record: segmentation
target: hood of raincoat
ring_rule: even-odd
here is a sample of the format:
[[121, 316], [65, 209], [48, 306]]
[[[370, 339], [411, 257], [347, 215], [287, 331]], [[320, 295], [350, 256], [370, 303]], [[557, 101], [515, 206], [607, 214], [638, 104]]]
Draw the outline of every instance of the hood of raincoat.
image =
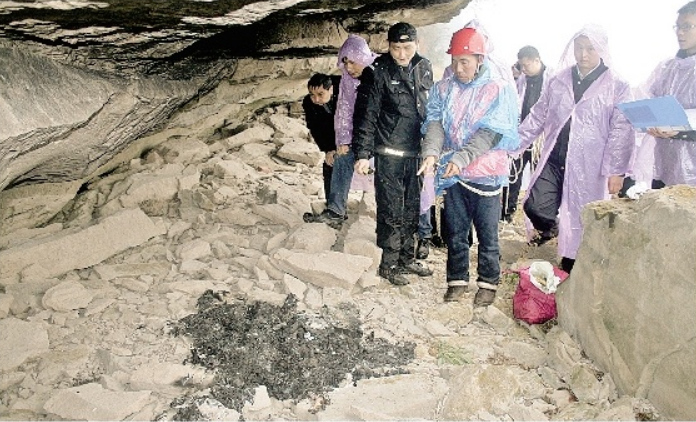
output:
[[344, 69], [343, 58], [345, 57], [354, 62], [358, 63], [363, 66], [369, 66], [378, 55], [371, 51], [365, 39], [355, 34], [350, 34], [348, 38], [339, 49], [337, 65], [340, 69]]
[[334, 117], [335, 135], [336, 145], [349, 145], [352, 143], [353, 123], [353, 114], [357, 92], [357, 88], [360, 84], [360, 80], [352, 77], [347, 71], [342, 60], [345, 56], [349, 60], [366, 67], [372, 64], [375, 59], [378, 55], [371, 51], [365, 39], [357, 35], [350, 34], [348, 38], [339, 49], [337, 66], [342, 70], [342, 76], [339, 88], [339, 94], [336, 112]]
[[612, 56], [610, 52], [607, 34], [602, 26], [595, 24], [588, 24], [575, 33], [567, 44], [562, 55], [557, 69], [563, 69], [575, 65], [576, 61], [574, 51], [574, 43], [575, 39], [581, 36], [586, 36], [591, 42], [606, 66], [612, 69], [616, 75], [616, 70], [613, 66]]

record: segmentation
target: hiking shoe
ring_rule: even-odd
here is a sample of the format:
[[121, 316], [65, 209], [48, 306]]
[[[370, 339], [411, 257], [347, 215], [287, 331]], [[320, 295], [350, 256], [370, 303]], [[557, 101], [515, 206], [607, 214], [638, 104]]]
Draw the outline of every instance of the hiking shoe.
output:
[[393, 285], [401, 286], [409, 284], [410, 282], [404, 274], [404, 269], [393, 265], [393, 267], [379, 267], [379, 276], [386, 279]]
[[475, 296], [474, 301], [474, 306], [483, 307], [492, 304], [496, 296], [496, 292], [497, 291], [483, 288], [479, 288]]
[[454, 302], [459, 301], [462, 297], [468, 293], [468, 285], [457, 285], [455, 286], [448, 286], [447, 290], [444, 296], [444, 302]]
[[326, 208], [322, 213], [314, 217], [314, 222], [319, 222], [327, 224], [328, 226], [337, 230], [341, 229], [344, 219], [344, 217]]
[[419, 259], [425, 259], [429, 256], [430, 248], [430, 243], [429, 239], [422, 239], [418, 241], [418, 244], [416, 252], [416, 258]]
[[405, 272], [418, 275], [420, 277], [425, 277], [433, 275], [433, 271], [426, 266], [421, 263], [415, 261], [407, 265], [401, 265], [401, 267]]

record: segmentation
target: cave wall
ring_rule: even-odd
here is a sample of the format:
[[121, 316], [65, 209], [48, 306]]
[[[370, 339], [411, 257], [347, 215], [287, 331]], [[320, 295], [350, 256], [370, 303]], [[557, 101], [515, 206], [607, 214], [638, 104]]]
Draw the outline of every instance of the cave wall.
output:
[[[244, 112], [228, 116], [223, 126], [234, 126], [242, 123], [252, 106], [297, 99], [297, 80], [308, 78], [312, 71], [335, 72], [335, 53], [350, 32], [361, 31], [375, 51], [385, 51], [385, 29], [397, 20], [407, 20], [418, 26], [451, 20], [469, 0], [333, 2], [284, 2], [291, 6], [268, 12], [266, 17], [259, 17], [259, 11], [244, 13], [246, 2], [227, 4], [238, 19], [246, 16], [249, 23], [223, 26], [218, 25], [182, 24], [187, 13], [212, 19], [221, 4], [199, 5], [185, 10], [133, 4], [127, 1], [111, 0], [104, 9], [73, 11], [15, 11], [0, 14], [0, 145], [0, 191], [28, 184], [86, 181], [118, 165], [113, 159], [127, 160], [126, 151], [138, 154], [138, 148], [130, 148], [142, 137], [162, 129], [181, 107], [194, 103], [222, 82], [237, 85]], [[274, 101], [264, 89], [255, 98], [253, 92], [265, 79], [275, 80]], [[168, 19], [142, 19], [142, 13], [172, 14]], [[277, 78], [287, 78], [293, 87], [286, 93]]]

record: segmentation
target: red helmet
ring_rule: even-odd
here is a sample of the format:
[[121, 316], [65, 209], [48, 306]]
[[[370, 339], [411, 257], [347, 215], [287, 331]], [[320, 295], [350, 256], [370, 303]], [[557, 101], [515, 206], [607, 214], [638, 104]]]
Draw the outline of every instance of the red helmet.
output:
[[472, 54], [486, 55], [485, 37], [478, 32], [473, 28], [467, 27], [458, 31], [453, 34], [447, 54], [455, 55]]

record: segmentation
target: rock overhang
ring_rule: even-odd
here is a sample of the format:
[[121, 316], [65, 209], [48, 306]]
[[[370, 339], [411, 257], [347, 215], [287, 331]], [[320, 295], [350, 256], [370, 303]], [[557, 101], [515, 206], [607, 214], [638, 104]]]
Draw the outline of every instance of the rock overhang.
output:
[[0, 43], [3, 39], [24, 44], [31, 50], [50, 54], [52, 58], [83, 67], [121, 74], [163, 74], [176, 78], [181, 73], [165, 71], [168, 66], [184, 61], [213, 61], [223, 58], [256, 57], [307, 57], [335, 53], [345, 35], [350, 32], [383, 38], [389, 25], [399, 20], [406, 20], [418, 26], [450, 21], [470, 0], [418, 0], [328, 1], [306, 0], [242, 1], [220, 0], [199, 1], [164, 0], [145, 2], [130, 0], [84, 1], [47, 2], [37, 1], [0, 3]]

